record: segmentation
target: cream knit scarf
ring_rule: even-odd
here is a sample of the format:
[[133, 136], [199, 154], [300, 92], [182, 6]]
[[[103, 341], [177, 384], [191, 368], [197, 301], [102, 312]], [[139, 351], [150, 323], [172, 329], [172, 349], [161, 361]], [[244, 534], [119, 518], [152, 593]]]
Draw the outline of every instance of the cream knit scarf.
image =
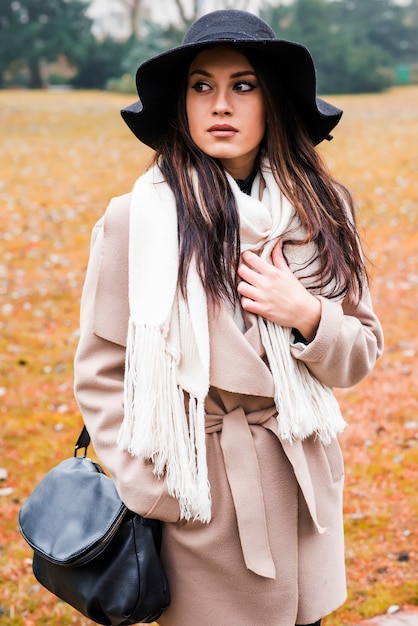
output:
[[[194, 265], [190, 266], [187, 279], [187, 301], [182, 297], [178, 284], [178, 258], [177, 215], [174, 197], [157, 166], [138, 179], [133, 190], [131, 205], [129, 257], [129, 293], [130, 315], [127, 343], [124, 405], [125, 415], [119, 434], [118, 444], [121, 449], [153, 462], [155, 475], [166, 478], [168, 492], [179, 500], [181, 518], [208, 522], [212, 513], [206, 461], [204, 404], [209, 388], [209, 339], [206, 296]], [[328, 444], [345, 425], [332, 390], [321, 383], [311, 374], [303, 363], [290, 355], [291, 329], [279, 326], [259, 317], [259, 328], [274, 380], [279, 434], [283, 440], [304, 439], [314, 434]], [[264, 163], [260, 171], [265, 187], [259, 201], [260, 174], [254, 183], [251, 197], [240, 191], [234, 180], [228, 177], [240, 214], [241, 249], [255, 249], [263, 258], [271, 259], [271, 252], [277, 240], [286, 230], [295, 217], [295, 212], [279, 190], [269, 167]], [[307, 249], [305, 262], [311, 257]], [[186, 409], [185, 392], [189, 402]]]

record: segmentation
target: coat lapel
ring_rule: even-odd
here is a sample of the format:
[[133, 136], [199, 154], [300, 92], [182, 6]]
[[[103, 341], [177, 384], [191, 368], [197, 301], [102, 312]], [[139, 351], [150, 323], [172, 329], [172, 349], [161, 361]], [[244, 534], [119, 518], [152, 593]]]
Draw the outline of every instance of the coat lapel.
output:
[[[247, 329], [243, 334], [226, 310], [223, 306], [215, 312], [209, 312], [210, 360], [210, 384], [215, 387], [236, 393], [268, 397], [274, 397], [274, 387], [271, 372], [263, 360], [262, 356], [264, 351], [261, 342], [255, 316], [247, 316]], [[238, 367], [240, 363], [244, 364], [242, 368]]]

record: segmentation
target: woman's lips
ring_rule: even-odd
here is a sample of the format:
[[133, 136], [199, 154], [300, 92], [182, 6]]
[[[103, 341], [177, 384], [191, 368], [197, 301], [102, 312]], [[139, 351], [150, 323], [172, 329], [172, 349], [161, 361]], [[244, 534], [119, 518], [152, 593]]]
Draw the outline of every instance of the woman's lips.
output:
[[222, 138], [231, 137], [235, 135], [238, 131], [236, 128], [226, 124], [217, 124], [210, 127], [207, 131], [214, 137], [218, 137]]

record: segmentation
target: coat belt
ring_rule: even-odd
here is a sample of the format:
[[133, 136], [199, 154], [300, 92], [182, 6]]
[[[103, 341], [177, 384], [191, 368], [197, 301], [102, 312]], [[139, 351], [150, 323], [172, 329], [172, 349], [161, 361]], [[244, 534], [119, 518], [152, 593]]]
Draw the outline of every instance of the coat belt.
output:
[[239, 535], [245, 562], [248, 569], [261, 576], [275, 579], [276, 571], [269, 544], [263, 494], [259, 467], [253, 438], [250, 428], [250, 424], [257, 424], [265, 426], [270, 419], [274, 419], [277, 410], [273, 407], [269, 409], [246, 414], [241, 407], [220, 417], [219, 415], [206, 415], [206, 433], [221, 432], [220, 443], [224, 459], [227, 477], [229, 483], [236, 512]]
[[[263, 493], [257, 455], [250, 425], [260, 425], [278, 436], [276, 407], [272, 406], [267, 409], [247, 413], [240, 407], [224, 415], [206, 414], [206, 433], [221, 432], [220, 443], [223, 455], [227, 477], [231, 491], [237, 518], [239, 535], [246, 567], [258, 575], [268, 578], [276, 579], [276, 571], [271, 552], [268, 535]], [[306, 462], [301, 465], [299, 452], [299, 460], [296, 464], [291, 450], [301, 445], [301, 441], [292, 443], [282, 442], [284, 452], [293, 466], [296, 478], [303, 494], [314, 525], [321, 535], [327, 530], [318, 523], [315, 496]]]

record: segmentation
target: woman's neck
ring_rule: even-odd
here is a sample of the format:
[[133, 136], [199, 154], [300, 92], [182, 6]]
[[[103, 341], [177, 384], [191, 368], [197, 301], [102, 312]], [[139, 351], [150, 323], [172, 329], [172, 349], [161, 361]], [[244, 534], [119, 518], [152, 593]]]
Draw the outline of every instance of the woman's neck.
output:
[[243, 180], [247, 178], [258, 165], [259, 159], [258, 147], [257, 150], [246, 154], [238, 158], [224, 159], [220, 159], [220, 161], [225, 170], [235, 179]]
[[251, 191], [253, 183], [258, 171], [258, 164], [257, 164], [246, 178], [242, 179], [235, 179], [241, 191], [249, 195], [251, 195]]

